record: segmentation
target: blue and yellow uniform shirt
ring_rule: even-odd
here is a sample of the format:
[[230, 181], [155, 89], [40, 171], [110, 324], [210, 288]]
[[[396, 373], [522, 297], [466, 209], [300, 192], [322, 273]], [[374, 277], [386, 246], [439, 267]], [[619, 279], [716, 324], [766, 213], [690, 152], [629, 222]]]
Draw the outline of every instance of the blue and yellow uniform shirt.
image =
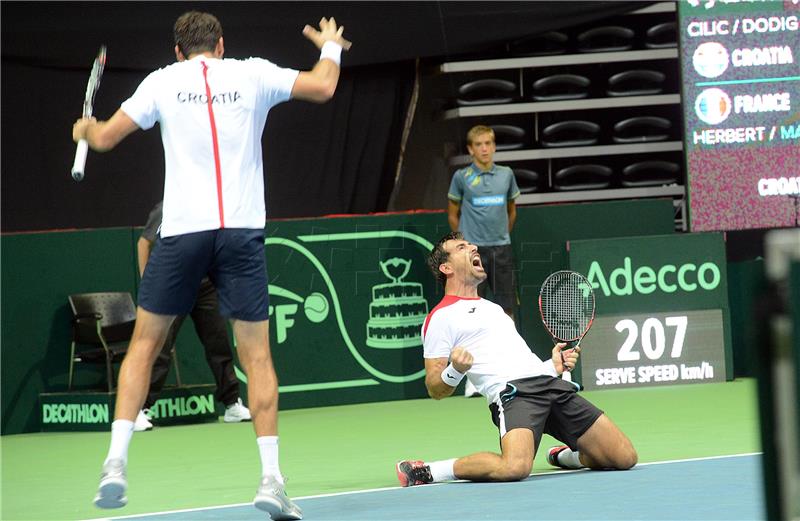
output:
[[479, 246], [494, 246], [510, 244], [507, 207], [508, 202], [517, 198], [520, 194], [512, 169], [504, 166], [495, 165], [488, 171], [482, 171], [473, 163], [467, 167], [456, 171], [453, 176], [447, 198], [461, 205], [460, 211], [459, 228], [466, 240]]

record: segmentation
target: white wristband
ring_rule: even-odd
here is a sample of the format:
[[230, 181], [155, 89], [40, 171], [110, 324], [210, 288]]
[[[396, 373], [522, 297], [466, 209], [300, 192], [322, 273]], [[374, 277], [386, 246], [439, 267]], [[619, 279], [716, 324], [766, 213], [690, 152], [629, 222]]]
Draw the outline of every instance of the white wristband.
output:
[[335, 42], [329, 40], [324, 43], [320, 50], [320, 60], [325, 59], [329, 59], [333, 61], [338, 65], [340, 64], [341, 60], [342, 46]]
[[449, 386], [454, 387], [458, 386], [458, 385], [464, 377], [466, 375], [456, 370], [451, 363], [442, 371], [441, 376], [443, 382]]

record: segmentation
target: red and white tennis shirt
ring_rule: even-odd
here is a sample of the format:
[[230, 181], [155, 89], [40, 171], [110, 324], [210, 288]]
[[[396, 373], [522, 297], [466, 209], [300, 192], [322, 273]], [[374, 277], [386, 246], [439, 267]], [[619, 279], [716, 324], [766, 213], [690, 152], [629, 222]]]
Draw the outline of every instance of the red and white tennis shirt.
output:
[[486, 397], [489, 403], [495, 402], [508, 381], [542, 375], [558, 376], [551, 359], [544, 362], [532, 352], [517, 331], [514, 322], [499, 305], [482, 298], [465, 298], [447, 295], [428, 315], [422, 329], [424, 358], [448, 358], [455, 347], [462, 347], [472, 354], [474, 361], [466, 375], [479, 392]]
[[178, 62], [153, 72], [145, 78], [131, 98], [122, 103], [121, 109], [142, 129], [150, 129], [156, 122], [160, 123], [166, 165], [163, 218], [161, 232], [162, 237], [221, 228], [240, 228], [263, 229], [266, 220], [261, 137], [270, 108], [289, 99], [299, 71], [279, 67], [265, 59], [253, 58], [244, 60], [218, 59], [197, 56], [190, 60]]

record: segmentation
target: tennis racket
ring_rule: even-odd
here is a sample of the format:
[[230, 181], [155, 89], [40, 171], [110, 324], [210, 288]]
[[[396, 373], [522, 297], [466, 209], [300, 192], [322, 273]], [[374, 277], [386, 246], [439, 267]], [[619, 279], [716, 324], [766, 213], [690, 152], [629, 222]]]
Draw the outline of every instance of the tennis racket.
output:
[[[86, 89], [82, 115], [84, 118], [91, 117], [93, 110], [94, 99], [100, 84], [106, 60], [106, 46], [102, 45], [93, 63]], [[72, 176], [75, 181], [81, 181], [84, 177], [84, 171], [88, 148], [88, 143], [84, 138], [78, 142], [74, 161], [71, 172]]]
[[[553, 338], [558, 342], [564, 342], [571, 344], [570, 348], [579, 346], [580, 342], [592, 325], [595, 315], [595, 299], [593, 290], [589, 281], [579, 273], [567, 270], [562, 270], [553, 273], [546, 278], [542, 285], [539, 296], [539, 308], [543, 324]], [[561, 379], [571, 381], [570, 371], [566, 367]]]

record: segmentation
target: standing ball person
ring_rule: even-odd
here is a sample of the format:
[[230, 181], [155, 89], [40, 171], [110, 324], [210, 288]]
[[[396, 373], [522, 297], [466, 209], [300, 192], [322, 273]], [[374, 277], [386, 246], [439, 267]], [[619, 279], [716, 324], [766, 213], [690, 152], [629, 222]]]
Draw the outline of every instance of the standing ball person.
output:
[[190, 313], [201, 281], [207, 273], [218, 291], [220, 313], [231, 321], [239, 356], [248, 380], [248, 400], [262, 464], [262, 477], [253, 504], [275, 519], [302, 519], [301, 510], [287, 497], [278, 463], [277, 380], [269, 349], [267, 276], [264, 250], [264, 232], [266, 220], [261, 137], [270, 108], [292, 98], [321, 103], [333, 97], [339, 80], [341, 51], [351, 46], [333, 18], [320, 20], [318, 30], [306, 25], [302, 32], [320, 51], [320, 59], [309, 72], [282, 68], [262, 58], [225, 59], [222, 26], [214, 15], [193, 11], [181, 15], [174, 24], [176, 62], [150, 74], [107, 122], [84, 117], [73, 125], [73, 140], [85, 139], [94, 151], [110, 151], [133, 131], [160, 125], [166, 165], [161, 240], [148, 262], [141, 282], [135, 329], [119, 375], [119, 385], [109, 451], [103, 465], [99, 487], [93, 503], [100, 508], [120, 508], [127, 503], [126, 462], [135, 419], [147, 395], [151, 369], [175, 316]]
[[487, 286], [491, 289], [494, 302], [502, 307], [505, 313], [513, 319], [516, 300], [513, 275], [513, 258], [510, 235], [516, 220], [516, 207], [515, 200], [520, 194], [512, 169], [493, 163], [496, 150], [495, 133], [490, 127], [480, 125], [471, 128], [466, 135], [468, 152], [473, 159], [472, 164], [454, 173], [448, 193], [448, 221], [452, 231], [460, 231], [466, 240], [478, 246], [483, 265], [486, 271], [486, 281], [478, 287], [481, 295], [485, 297]]

